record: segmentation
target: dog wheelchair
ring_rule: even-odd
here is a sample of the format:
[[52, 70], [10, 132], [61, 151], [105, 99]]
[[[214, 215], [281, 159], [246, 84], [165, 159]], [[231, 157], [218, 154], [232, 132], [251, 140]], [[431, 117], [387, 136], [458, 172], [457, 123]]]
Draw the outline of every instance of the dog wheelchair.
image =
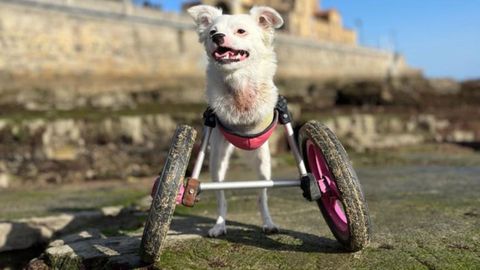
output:
[[[366, 202], [358, 179], [345, 150], [333, 132], [329, 130], [326, 126], [315, 121], [309, 121], [301, 127], [298, 133], [298, 141], [296, 141], [291, 118], [286, 99], [280, 95], [274, 113], [279, 124], [284, 126], [291, 151], [295, 158], [299, 174], [299, 179], [266, 181], [243, 181], [202, 183], [198, 180], [209, 141], [213, 128], [222, 128], [212, 110], [207, 109], [204, 114], [204, 126], [203, 137], [191, 176], [184, 181], [185, 174], [196, 137], [196, 131], [192, 127], [184, 125], [178, 125], [162, 171], [156, 180], [152, 192], [152, 203], [144, 229], [141, 246], [141, 256], [143, 261], [155, 264], [159, 263], [162, 246], [167, 234], [176, 204], [182, 204], [192, 208], [200, 191], [240, 189], [252, 189], [286, 187], [300, 187], [303, 192], [303, 197], [309, 201], [316, 202], [332, 233], [345, 249], [349, 251], [359, 251], [368, 244], [370, 236], [370, 220]], [[243, 148], [241, 144], [235, 146]]]

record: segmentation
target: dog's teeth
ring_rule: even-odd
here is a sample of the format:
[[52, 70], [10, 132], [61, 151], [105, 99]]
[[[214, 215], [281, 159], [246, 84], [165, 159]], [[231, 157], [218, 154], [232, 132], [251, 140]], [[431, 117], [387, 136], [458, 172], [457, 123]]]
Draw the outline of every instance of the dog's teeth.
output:
[[236, 50], [222, 47], [222, 48], [217, 49], [213, 54], [214, 58], [218, 61], [225, 64], [227, 63], [238, 62], [245, 60], [248, 56], [249, 55], [247, 51], [243, 50]]

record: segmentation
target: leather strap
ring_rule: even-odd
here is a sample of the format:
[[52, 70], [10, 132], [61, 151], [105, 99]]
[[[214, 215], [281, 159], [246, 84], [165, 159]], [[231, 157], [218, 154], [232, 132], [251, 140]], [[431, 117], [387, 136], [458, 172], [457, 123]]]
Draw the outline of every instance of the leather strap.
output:
[[183, 197], [182, 204], [185, 206], [189, 207], [193, 207], [196, 201], [197, 201], [196, 196], [197, 196], [200, 185], [200, 181], [196, 179], [190, 178], [188, 178], [187, 181], [184, 192]]

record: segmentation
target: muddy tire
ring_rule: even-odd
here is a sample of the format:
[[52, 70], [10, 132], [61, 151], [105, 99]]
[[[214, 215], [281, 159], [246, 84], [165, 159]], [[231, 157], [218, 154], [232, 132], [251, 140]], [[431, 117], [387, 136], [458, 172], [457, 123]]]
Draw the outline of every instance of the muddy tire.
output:
[[315, 121], [310, 121], [301, 127], [299, 134], [299, 147], [306, 166], [308, 171], [314, 175], [320, 186], [322, 197], [316, 201], [330, 229], [338, 241], [349, 251], [357, 251], [362, 249], [368, 244], [370, 237], [370, 220], [367, 205], [357, 176], [353, 168], [345, 150], [333, 132], [329, 130], [326, 126]]
[[148, 217], [147, 218], [143, 234], [140, 250], [140, 254], [143, 261], [148, 263], [152, 263], [156, 269], [159, 267], [162, 246], [167, 234], [176, 204], [176, 197], [185, 175], [196, 136], [196, 131], [191, 127], [184, 125], [177, 127], [162, 171], [157, 179], [156, 189], [153, 193], [153, 198]]

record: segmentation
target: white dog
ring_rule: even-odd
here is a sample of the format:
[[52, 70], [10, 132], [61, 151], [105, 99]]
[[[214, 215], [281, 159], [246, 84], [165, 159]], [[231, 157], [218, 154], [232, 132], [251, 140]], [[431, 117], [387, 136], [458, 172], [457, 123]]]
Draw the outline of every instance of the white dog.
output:
[[[267, 7], [255, 7], [250, 10], [250, 14], [232, 15], [223, 15], [221, 10], [211, 6], [200, 5], [189, 8], [188, 12], [193, 18], [196, 24], [200, 42], [204, 44], [209, 61], [207, 72], [207, 95], [208, 103], [216, 115], [219, 123], [224, 129], [248, 135], [260, 133], [270, 127], [275, 119], [274, 109], [278, 98], [278, 91], [273, 82], [273, 77], [276, 70], [276, 57], [272, 46], [274, 29], [283, 26], [283, 19], [274, 9]], [[223, 181], [228, 167], [229, 159], [234, 147], [225, 137], [223, 131], [215, 127], [210, 140], [211, 144], [210, 167], [213, 181]], [[253, 154], [252, 160], [261, 179], [271, 181], [271, 175], [270, 154], [267, 142], [249, 152]], [[217, 191], [218, 218], [215, 226], [209, 230], [209, 236], [216, 237], [226, 233], [226, 226], [225, 222], [227, 209], [226, 199], [223, 191]], [[273, 233], [279, 230], [270, 217], [267, 202], [267, 192], [264, 188], [260, 193], [258, 202], [263, 222], [263, 229], [265, 233]]]

